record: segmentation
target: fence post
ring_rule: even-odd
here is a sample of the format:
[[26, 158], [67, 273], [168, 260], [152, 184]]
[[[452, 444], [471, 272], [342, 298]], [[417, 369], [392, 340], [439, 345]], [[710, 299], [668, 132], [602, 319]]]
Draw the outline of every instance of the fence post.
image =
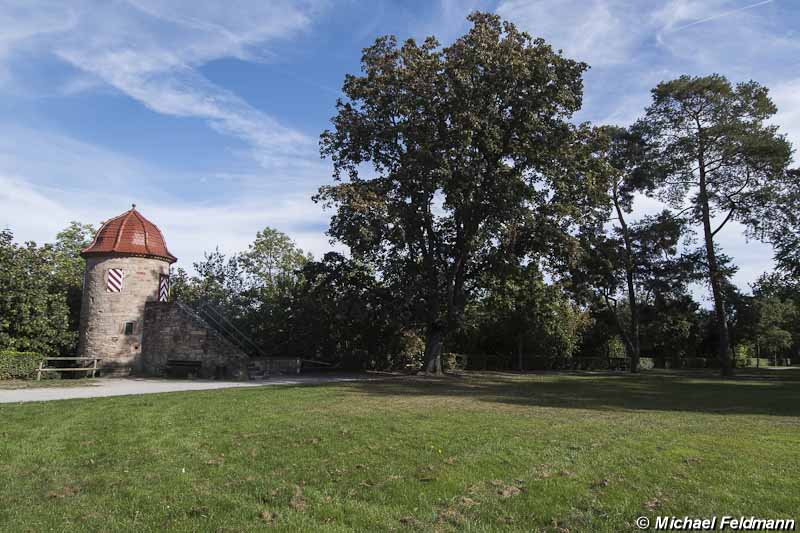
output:
[[39, 366], [37, 372], [37, 380], [38, 382], [41, 378], [41, 375], [43, 367], [43, 360], [40, 360]]
[[91, 377], [94, 378], [95, 378], [97, 367], [97, 358], [95, 358], [93, 362], [93, 367]]

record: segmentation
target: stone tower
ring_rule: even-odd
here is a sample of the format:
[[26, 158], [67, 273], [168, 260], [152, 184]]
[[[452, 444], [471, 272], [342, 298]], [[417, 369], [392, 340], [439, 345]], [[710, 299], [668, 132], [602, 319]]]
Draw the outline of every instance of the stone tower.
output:
[[133, 204], [132, 209], [104, 223], [90, 246], [80, 252], [86, 261], [80, 323], [79, 350], [81, 356], [102, 358], [101, 366], [105, 374], [126, 375], [140, 370], [145, 304], [149, 301], [164, 301], [168, 298], [170, 265], [177, 260], [168, 250], [162, 233], [156, 226], [141, 215]]

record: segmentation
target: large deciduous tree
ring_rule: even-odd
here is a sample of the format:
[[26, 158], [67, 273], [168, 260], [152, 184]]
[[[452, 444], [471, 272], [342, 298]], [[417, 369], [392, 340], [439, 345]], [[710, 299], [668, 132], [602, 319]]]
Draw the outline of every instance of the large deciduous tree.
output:
[[752, 81], [733, 86], [724, 76], [713, 75], [705, 77], [683, 77], [659, 84], [652, 92], [652, 102], [640, 124], [648, 133], [662, 171], [660, 184], [664, 197], [677, 206], [686, 207], [694, 221], [702, 226], [709, 282], [713, 296], [718, 339], [717, 349], [722, 375], [731, 375], [733, 370], [724, 291], [725, 275], [719, 264], [716, 237], [730, 220], [748, 221], [753, 210], [758, 207], [764, 190], [773, 182], [782, 178], [791, 156], [791, 145], [777, 132], [777, 128], [764, 122], [777, 112], [766, 88]]
[[81, 250], [89, 246], [93, 239], [96, 231], [93, 225], [72, 221], [69, 226], [57, 234], [56, 239], [51, 248], [54, 260], [55, 292], [65, 293], [70, 312], [70, 327], [71, 331], [77, 331], [79, 326], [85, 265], [85, 261], [80, 255]]
[[445, 49], [432, 37], [419, 44], [410, 39], [398, 47], [395, 37], [382, 37], [363, 52], [361, 76], [347, 75], [343, 90], [347, 98], [338, 102], [332, 130], [321, 135], [321, 155], [332, 158], [337, 185], [322, 187], [316, 199], [337, 209], [328, 234], [348, 245], [354, 255], [377, 266], [384, 277], [396, 279], [414, 297], [427, 333], [423, 371], [440, 371], [443, 340], [460, 325], [473, 283], [512, 255], [516, 262], [533, 248], [547, 227], [563, 230], [566, 218], [586, 212], [591, 173], [568, 174], [566, 165], [575, 129], [566, 121], [580, 108], [582, 97], [582, 74], [587, 65], [564, 57], [541, 39], [535, 39], [492, 14], [472, 13], [470, 31]]
[[70, 352], [74, 347], [78, 332], [70, 330], [69, 315], [66, 294], [57, 275], [61, 264], [51, 245], [39, 246], [32, 242], [19, 245], [13, 242], [13, 236], [10, 230], [0, 230], [0, 349], [40, 352], [44, 356], [55, 356]]

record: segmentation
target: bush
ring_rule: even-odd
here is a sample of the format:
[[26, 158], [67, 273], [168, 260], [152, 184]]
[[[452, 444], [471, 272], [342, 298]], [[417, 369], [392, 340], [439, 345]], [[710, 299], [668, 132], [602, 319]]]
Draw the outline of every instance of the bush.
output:
[[639, 364], [639, 370], [650, 370], [655, 368], [655, 359], [651, 357], [640, 357]]
[[21, 352], [6, 350], [0, 351], [0, 380], [15, 379], [23, 379], [31, 377], [36, 371], [40, 363], [43, 359], [43, 355], [33, 352]]
[[443, 369], [448, 371], [459, 370], [466, 370], [468, 361], [468, 356], [464, 354], [450, 353], [444, 353], [442, 359]]
[[734, 350], [734, 366], [737, 368], [744, 368], [750, 365], [750, 361], [753, 356], [755, 351], [751, 344], [747, 343], [737, 344]]
[[625, 344], [621, 338], [616, 335], [608, 340], [607, 345], [607, 353], [608, 357], [614, 359], [623, 358], [627, 357]]
[[410, 370], [418, 370], [423, 364], [425, 349], [425, 341], [416, 332], [409, 330], [402, 332], [398, 339], [399, 343], [397, 356], [389, 368], [391, 370], [401, 369]]

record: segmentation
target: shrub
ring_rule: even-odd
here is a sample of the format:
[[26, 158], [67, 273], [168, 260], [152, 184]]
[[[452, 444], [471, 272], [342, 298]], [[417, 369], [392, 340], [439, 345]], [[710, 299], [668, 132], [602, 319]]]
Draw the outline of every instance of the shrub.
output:
[[616, 335], [608, 340], [607, 345], [607, 353], [609, 358], [623, 358], [627, 357], [625, 345], [621, 338]]
[[450, 353], [444, 353], [442, 359], [443, 366], [445, 370], [466, 370], [468, 361], [468, 356], [464, 354]]
[[31, 377], [35, 372], [43, 358], [42, 355], [34, 352], [21, 352], [6, 350], [0, 350], [0, 380], [11, 379], [23, 379]]
[[399, 349], [394, 362], [390, 365], [390, 369], [395, 369], [418, 370], [423, 364], [425, 348], [425, 341], [416, 332], [409, 330], [402, 332], [399, 338]]
[[640, 357], [639, 364], [639, 370], [650, 370], [655, 368], [655, 359], [651, 357]]
[[751, 344], [747, 343], [737, 344], [734, 350], [735, 360], [734, 358], [735, 367], [742, 368], [750, 366], [750, 361], [753, 356], [755, 351]]

